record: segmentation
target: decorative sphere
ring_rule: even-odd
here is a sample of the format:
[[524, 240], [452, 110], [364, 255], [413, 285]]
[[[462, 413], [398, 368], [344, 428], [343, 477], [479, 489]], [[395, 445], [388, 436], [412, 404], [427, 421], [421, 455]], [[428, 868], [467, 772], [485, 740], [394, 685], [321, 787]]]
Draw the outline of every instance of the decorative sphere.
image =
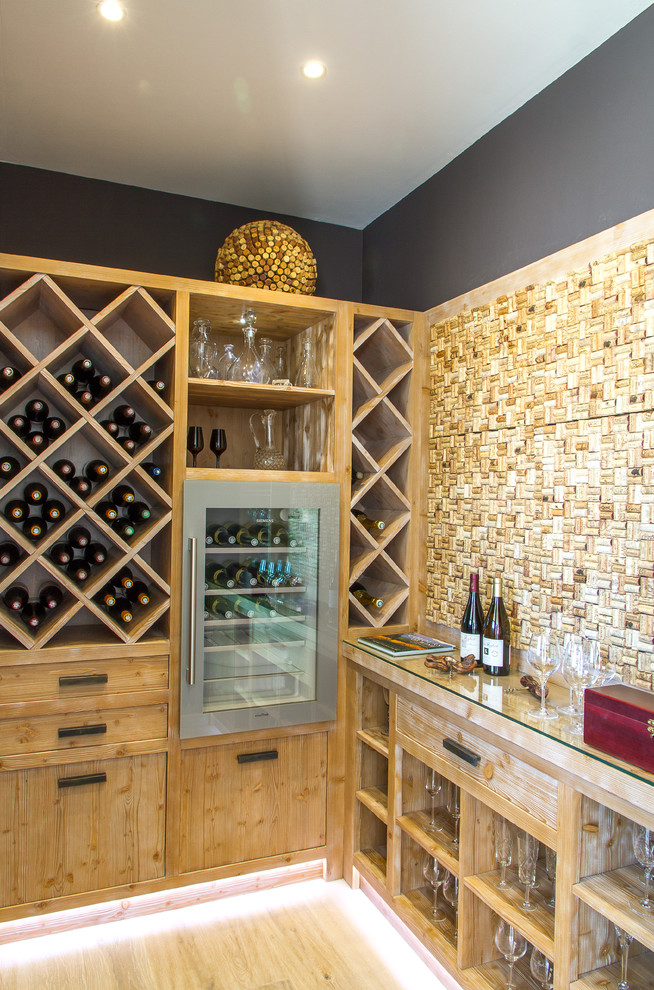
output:
[[315, 293], [317, 269], [315, 259], [306, 241], [293, 228], [275, 221], [261, 220], [246, 224], [234, 230], [226, 239], [218, 251], [215, 266], [215, 281], [237, 285], [250, 286], [279, 291], [310, 295]]

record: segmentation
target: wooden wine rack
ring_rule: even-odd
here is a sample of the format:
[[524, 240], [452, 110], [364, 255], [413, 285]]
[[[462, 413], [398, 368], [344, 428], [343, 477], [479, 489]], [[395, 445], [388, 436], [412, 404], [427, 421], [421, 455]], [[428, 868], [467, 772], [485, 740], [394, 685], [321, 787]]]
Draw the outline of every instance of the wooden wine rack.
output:
[[[17, 547], [21, 556], [15, 565], [0, 575], [0, 595], [14, 583], [24, 584], [33, 596], [44, 582], [58, 584], [64, 599], [33, 633], [1, 602], [0, 617], [6, 635], [1, 646], [33, 649], [80, 640], [80, 626], [87, 628], [89, 641], [134, 643], [163, 621], [169, 607], [173, 411], [169, 404], [174, 366], [175, 325], [163, 306], [172, 307], [172, 293], [164, 294], [160, 303], [141, 286], [128, 287], [46, 275], [4, 272], [5, 292], [0, 302], [0, 361], [16, 367], [22, 376], [0, 395], [0, 452], [18, 459], [21, 471], [0, 488], [0, 511], [11, 498], [20, 498], [27, 483], [40, 482], [67, 507], [63, 518], [49, 527], [41, 540], [34, 544], [0, 512], [0, 537]], [[80, 586], [50, 559], [48, 551], [76, 525], [84, 525], [108, 550], [106, 563], [92, 569], [89, 580]], [[98, 592], [125, 564], [150, 587], [150, 605], [136, 610], [133, 623], [123, 625], [94, 600]], [[13, 414], [23, 413], [26, 402], [37, 396], [47, 401], [51, 415], [59, 415], [66, 424], [66, 431], [37, 455], [6, 423]], [[128, 539], [123, 539], [93, 510], [119, 483], [127, 483], [151, 509], [151, 517]], [[83, 407], [56, 379], [81, 357], [90, 358], [99, 372], [109, 374], [115, 387], [89, 408]], [[127, 403], [153, 428], [152, 438], [129, 455], [99, 424], [120, 403]], [[53, 462], [63, 458], [73, 461], [80, 472], [88, 461], [98, 457], [110, 465], [109, 477], [83, 498], [53, 471]], [[146, 381], [155, 377], [168, 381], [168, 391], [162, 399]], [[159, 463], [163, 472], [156, 481], [141, 466], [152, 460]]]

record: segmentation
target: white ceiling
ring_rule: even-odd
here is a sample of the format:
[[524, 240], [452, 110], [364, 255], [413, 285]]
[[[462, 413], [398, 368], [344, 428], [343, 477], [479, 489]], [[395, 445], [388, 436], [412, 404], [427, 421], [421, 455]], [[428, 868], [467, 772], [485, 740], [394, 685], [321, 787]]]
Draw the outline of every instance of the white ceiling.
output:
[[[361, 228], [377, 217], [649, 6], [649, 0], [275, 0], [125, 0], [128, 16], [117, 25], [101, 19], [94, 0], [0, 0], [0, 160]], [[326, 62], [326, 79], [310, 82], [300, 77], [300, 65], [310, 57]]]

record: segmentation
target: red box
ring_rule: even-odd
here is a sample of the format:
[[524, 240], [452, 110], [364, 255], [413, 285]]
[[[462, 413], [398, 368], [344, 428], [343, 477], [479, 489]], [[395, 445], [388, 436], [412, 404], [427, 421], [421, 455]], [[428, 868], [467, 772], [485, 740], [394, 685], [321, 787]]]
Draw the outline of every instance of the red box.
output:
[[654, 693], [622, 684], [617, 684], [595, 689], [586, 689], [584, 699], [584, 742], [594, 747], [635, 766], [654, 772]]

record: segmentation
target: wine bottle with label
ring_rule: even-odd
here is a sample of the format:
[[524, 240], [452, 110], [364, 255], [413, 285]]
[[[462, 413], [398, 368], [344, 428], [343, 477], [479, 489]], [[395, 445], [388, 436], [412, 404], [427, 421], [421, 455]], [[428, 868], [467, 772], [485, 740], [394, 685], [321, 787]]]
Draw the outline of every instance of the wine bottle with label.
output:
[[208, 609], [211, 616], [221, 619], [229, 619], [233, 618], [234, 614], [231, 600], [217, 596], [208, 600]]
[[205, 542], [207, 546], [228, 546], [236, 544], [236, 537], [227, 531], [225, 527], [219, 524], [210, 524], [207, 528]]
[[381, 609], [384, 604], [384, 600], [370, 594], [364, 586], [360, 582], [355, 582], [351, 587], [351, 592], [358, 601], [368, 608]]
[[492, 676], [507, 676], [510, 671], [510, 626], [508, 616], [503, 601], [501, 590], [501, 579], [495, 578], [493, 582], [493, 596], [484, 622], [482, 640], [482, 656], [484, 672]]
[[246, 528], [237, 523], [230, 522], [225, 525], [225, 528], [230, 535], [234, 536], [237, 545], [246, 546], [258, 546], [258, 539], [250, 534]]
[[385, 529], [386, 523], [382, 520], [370, 518], [366, 513], [360, 510], [355, 510], [354, 514], [356, 519], [368, 530], [372, 532], [380, 532]]
[[481, 666], [481, 636], [484, 622], [479, 594], [479, 576], [477, 572], [470, 573], [469, 594], [461, 623], [460, 646], [460, 657], [474, 655], [477, 666]]
[[112, 608], [116, 602], [116, 598], [112, 584], [107, 584], [100, 590], [98, 598], [99, 602], [107, 608]]
[[234, 579], [228, 574], [224, 566], [220, 564], [209, 563], [206, 567], [205, 576], [209, 586], [227, 588], [233, 588], [235, 585]]
[[232, 579], [237, 587], [255, 587], [258, 583], [256, 575], [246, 567], [239, 561], [235, 561], [227, 564], [225, 569], [230, 578]]
[[244, 597], [237, 595], [232, 600], [233, 608], [237, 615], [244, 617], [251, 618], [255, 617], [256, 611], [251, 601]]

